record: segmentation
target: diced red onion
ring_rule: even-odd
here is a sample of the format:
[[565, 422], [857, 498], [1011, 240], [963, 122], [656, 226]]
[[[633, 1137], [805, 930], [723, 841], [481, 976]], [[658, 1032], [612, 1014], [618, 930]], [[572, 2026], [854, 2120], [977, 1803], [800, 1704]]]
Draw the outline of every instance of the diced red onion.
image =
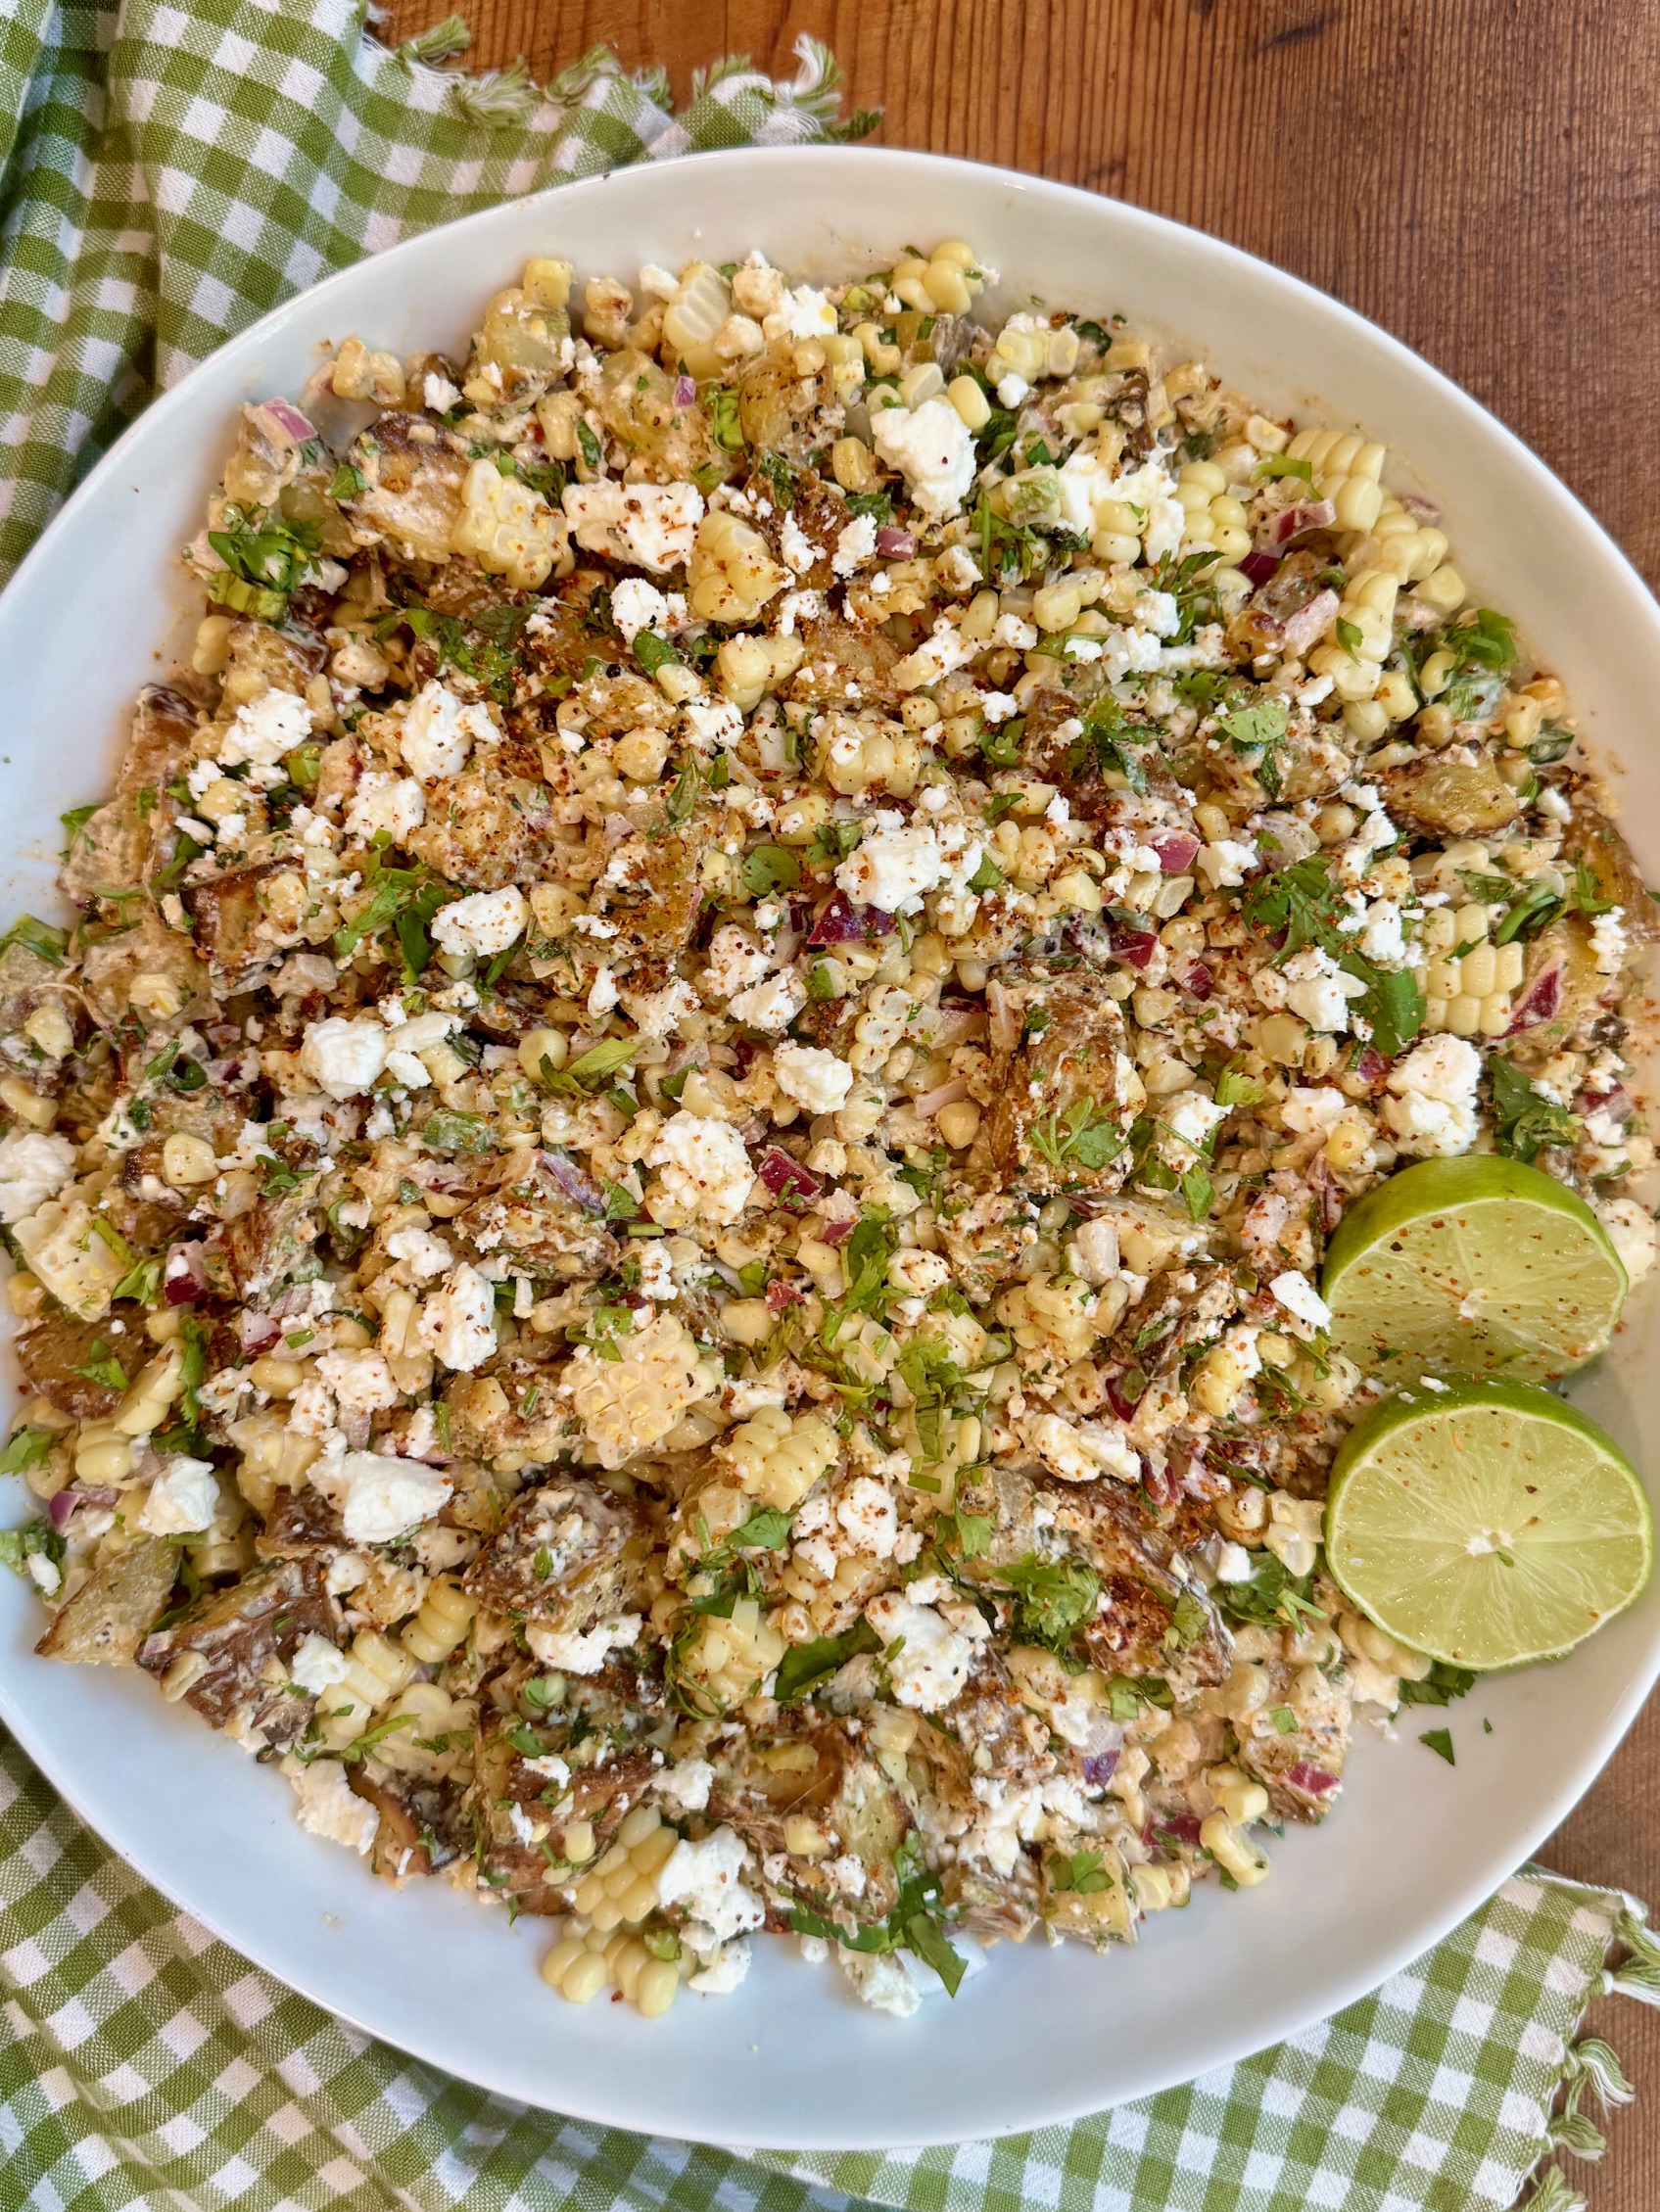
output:
[[1436, 502], [1418, 494], [1403, 492], [1399, 494], [1399, 502], [1419, 526], [1429, 526], [1439, 524], [1442, 518], [1442, 510]]
[[1128, 1395], [1121, 1388], [1122, 1370], [1105, 1377], [1105, 1387], [1109, 1402], [1115, 1416], [1122, 1422], [1128, 1423], [1134, 1420], [1140, 1398]]
[[1161, 1468], [1144, 1459], [1143, 1466], [1142, 1485], [1155, 1507], [1169, 1507], [1177, 1502], [1181, 1494], [1181, 1483], [1178, 1476], [1167, 1466]]
[[1260, 587], [1274, 575], [1280, 565], [1282, 556], [1267, 550], [1255, 550], [1240, 559], [1236, 565], [1254, 587]]
[[694, 380], [688, 375], [680, 375], [677, 379], [674, 387], [673, 401], [677, 408], [688, 407], [695, 402], [696, 392]]
[[544, 1150], [538, 1154], [541, 1164], [553, 1181], [578, 1204], [591, 1211], [603, 1212], [605, 1203], [602, 1193], [574, 1161], [558, 1150]]
[[1369, 1088], [1375, 1089], [1386, 1077], [1391, 1063], [1374, 1047], [1367, 1045], [1363, 1049], [1352, 1072]]
[[66, 1487], [53, 1495], [47, 1502], [47, 1513], [54, 1530], [61, 1534], [65, 1531], [80, 1500], [72, 1488]]
[[316, 436], [315, 428], [306, 415], [285, 399], [275, 398], [263, 402], [264, 408], [296, 442], [305, 442]]
[[791, 1304], [802, 1302], [802, 1292], [792, 1284], [782, 1280], [776, 1280], [766, 1285], [765, 1301], [770, 1311], [778, 1315]]
[[1307, 1762], [1298, 1762], [1284, 1771], [1282, 1778], [1288, 1786], [1309, 1796], [1319, 1796], [1329, 1794], [1340, 1787], [1340, 1778]]
[[832, 1247], [837, 1246], [849, 1236], [857, 1225], [857, 1216], [848, 1216], [828, 1221], [819, 1233], [819, 1241]]
[[1209, 1000], [1213, 989], [1213, 979], [1210, 969], [1202, 962], [1196, 960], [1190, 962], [1182, 978], [1183, 988], [1192, 996], [1202, 1001]]
[[1180, 874], [1188, 870], [1200, 849], [1202, 841], [1198, 835], [1186, 830], [1164, 828], [1149, 830], [1145, 835], [1145, 844], [1159, 854], [1161, 872], [1167, 874]]
[[1135, 969], [1145, 969], [1152, 962], [1159, 940], [1154, 930], [1137, 930], [1114, 921], [1109, 927], [1109, 943], [1113, 956]]
[[1575, 1101], [1575, 1110], [1584, 1115], [1600, 1114], [1613, 1124], [1624, 1125], [1635, 1113], [1635, 1103], [1622, 1085], [1616, 1084], [1604, 1092], [1583, 1091]]
[[1201, 1821], [1197, 1813], [1185, 1812], [1162, 1814], [1150, 1821], [1144, 1833], [1143, 1840], [1149, 1848], [1162, 1839], [1168, 1839], [1197, 1847], [1200, 1841]]
[[838, 889], [834, 892], [816, 921], [808, 939], [809, 946], [822, 946], [864, 941], [870, 937], [889, 934], [894, 926], [894, 917], [876, 907], [856, 909], [845, 893]]
[[775, 1197], [805, 1203], [820, 1195], [824, 1182], [780, 1148], [772, 1147], [762, 1159], [758, 1169], [760, 1180]]
[[911, 533], [897, 526], [886, 525], [877, 528], [875, 539], [877, 554], [886, 558], [910, 558], [915, 552], [915, 539]]
[[1562, 967], [1554, 965], [1541, 972], [1526, 989], [1514, 1007], [1506, 1037], [1552, 1018], [1559, 1010], [1562, 993]]
[[759, 1055], [760, 1047], [751, 1039], [740, 1036], [735, 1040], [733, 1047], [735, 1063], [734, 1072], [735, 1079], [740, 1082], [745, 1079]]
[[920, 1096], [914, 1102], [914, 1111], [925, 1119], [936, 1113], [944, 1106], [968, 1097], [968, 1084], [965, 1078], [956, 1077]]
[[239, 1341], [243, 1352], [256, 1356], [264, 1351], [279, 1339], [282, 1333], [279, 1322], [269, 1313], [245, 1308], [239, 1316]]
[[1087, 1786], [1105, 1788], [1111, 1781], [1120, 1759], [1120, 1751], [1115, 1749], [1085, 1757], [1082, 1766], [1082, 1778]]
[[162, 1285], [166, 1304], [173, 1306], [195, 1303], [208, 1294], [209, 1285], [205, 1262], [205, 1247], [200, 1241], [173, 1244], [169, 1248], [163, 1272]]
[[1274, 539], [1282, 546], [1306, 532], [1334, 527], [1337, 520], [1335, 505], [1329, 500], [1304, 501], [1281, 511], [1274, 519]]

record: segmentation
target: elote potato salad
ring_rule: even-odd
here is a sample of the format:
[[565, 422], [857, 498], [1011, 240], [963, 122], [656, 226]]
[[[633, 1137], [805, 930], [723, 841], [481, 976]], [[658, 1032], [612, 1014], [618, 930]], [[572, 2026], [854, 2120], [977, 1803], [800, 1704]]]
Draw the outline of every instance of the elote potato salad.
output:
[[[996, 1938], [1125, 1942], [1201, 1881], [1261, 1883], [1279, 1828], [1332, 1811], [1355, 1718], [1455, 1696], [1471, 1675], [1392, 1638], [1333, 1579], [1322, 1530], [1333, 1454], [1388, 1388], [1392, 1354], [1321, 1295], [1324, 1248], [1352, 1205], [1428, 1163], [1544, 1182], [1623, 1289], [1653, 1257], [1626, 1042], [1636, 953], [1655, 913], [1576, 746], [1562, 687], [1466, 589], [1429, 505], [1384, 489], [1385, 449], [1354, 431], [1281, 421], [1124, 329], [1043, 307], [991, 318], [974, 252], [955, 241], [828, 290], [749, 259], [587, 280], [548, 258], [492, 300], [465, 354], [401, 359], [353, 336], [297, 397], [251, 405], [188, 561], [207, 599], [191, 660], [143, 691], [112, 798], [66, 814], [71, 928], [19, 920], [0, 958], [0, 1192], [26, 1390], [3, 1462], [39, 1503], [3, 1544], [53, 1611], [43, 1654], [138, 1669], [291, 1783], [298, 1821], [399, 1884], [436, 1876], [547, 1925], [544, 1976], [578, 2003], [613, 1989], [646, 2014], [742, 1981], [752, 1930], [790, 1934], [892, 2014], [958, 1981]], [[1534, 1371], [1563, 1372], [1605, 1338], [1612, 1316]]]

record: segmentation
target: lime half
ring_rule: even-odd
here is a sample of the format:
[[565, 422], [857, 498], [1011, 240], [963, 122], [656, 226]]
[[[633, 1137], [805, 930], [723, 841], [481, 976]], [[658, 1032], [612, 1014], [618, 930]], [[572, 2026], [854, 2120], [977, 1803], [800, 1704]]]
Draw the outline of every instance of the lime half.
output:
[[1544, 1390], [1501, 1380], [1386, 1400], [1354, 1426], [1335, 1460], [1324, 1527], [1329, 1568], [1346, 1594], [1386, 1633], [1409, 1647], [1462, 1668], [1483, 1671], [1560, 1654], [1584, 1639], [1633, 1601], [1648, 1580], [1652, 1546], [1651, 1516], [1639, 1480], [1613, 1440], [1593, 1423]]
[[1607, 1346], [1628, 1290], [1626, 1273], [1602, 1226], [1579, 1196], [1531, 1166], [1490, 1153], [1421, 1161], [1387, 1179], [1347, 1212], [1328, 1247], [1321, 1291], [1333, 1314], [1332, 1342], [1368, 1372], [1401, 1385], [1426, 1375], [1477, 1378], [1494, 1374], [1536, 1383], [1573, 1372]]

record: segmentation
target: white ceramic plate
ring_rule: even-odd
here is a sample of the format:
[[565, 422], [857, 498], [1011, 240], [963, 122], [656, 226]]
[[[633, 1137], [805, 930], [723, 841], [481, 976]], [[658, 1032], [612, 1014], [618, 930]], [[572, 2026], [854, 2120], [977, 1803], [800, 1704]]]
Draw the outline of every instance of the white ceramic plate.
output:
[[[699, 2140], [783, 2147], [908, 2146], [1031, 2128], [1155, 2091], [1267, 2045], [1371, 1989], [1478, 1905], [1557, 1823], [1607, 1759], [1660, 1668], [1660, 1586], [1567, 1663], [1490, 1682], [1450, 1714], [1457, 1768], [1420, 1749], [1410, 1708], [1396, 1744], [1363, 1737], [1334, 1816], [1274, 1846], [1274, 1878], [1235, 1897], [1207, 1886], [1188, 1912], [1152, 1921], [1140, 1946], [1109, 1955], [1004, 1947], [959, 1996], [899, 2024], [858, 2006], [837, 1977], [765, 1941], [745, 1987], [731, 1999], [683, 2000], [658, 2024], [617, 2004], [576, 2009], [547, 1993], [535, 1972], [546, 1936], [428, 1882], [399, 1896], [292, 1821], [290, 1791], [139, 1678], [34, 1661], [41, 1617], [23, 1582], [0, 1576], [0, 1715], [78, 1812], [147, 1878], [281, 1979], [394, 2044], [496, 2091], [595, 2121]], [[727, 153], [626, 171], [470, 217], [344, 273], [267, 317], [154, 405], [84, 483], [1, 599], [3, 911], [50, 910], [60, 811], [101, 792], [135, 693], [200, 602], [172, 556], [196, 528], [243, 399], [297, 392], [320, 355], [352, 331], [401, 352], [462, 345], [484, 301], [534, 253], [567, 253], [587, 274], [763, 249], [782, 265], [830, 277], [888, 259], [905, 242], [963, 236], [1003, 275], [991, 303], [1012, 308], [1030, 295], [1182, 339], [1270, 409], [1366, 429], [1391, 445], [1390, 482], [1443, 502], [1459, 569], [1488, 602], [1512, 614], [1566, 682], [1584, 726], [1623, 766], [1628, 826], [1652, 874], [1660, 874], [1660, 754], [1636, 741], [1660, 693], [1660, 617], [1639, 580], [1586, 512], [1519, 443], [1436, 372], [1347, 309], [1235, 250], [1124, 206], [1025, 177], [909, 153], [839, 150]], [[1654, 1301], [1639, 1298], [1637, 1316], [1604, 1369], [1576, 1393], [1640, 1459], [1647, 1440], [1634, 1408]]]

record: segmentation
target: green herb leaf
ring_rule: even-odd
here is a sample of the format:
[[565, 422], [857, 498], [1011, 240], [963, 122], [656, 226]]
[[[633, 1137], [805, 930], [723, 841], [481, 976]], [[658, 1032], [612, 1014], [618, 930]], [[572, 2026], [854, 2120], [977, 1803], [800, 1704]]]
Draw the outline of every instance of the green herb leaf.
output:
[[780, 1706], [797, 1703], [832, 1676], [850, 1658], [881, 1649], [879, 1640], [862, 1615], [852, 1628], [838, 1635], [821, 1638], [788, 1648], [779, 1666], [773, 1693]]
[[792, 889], [798, 887], [801, 879], [799, 857], [789, 848], [777, 845], [761, 845], [746, 855], [742, 867], [743, 881], [755, 897], [762, 898], [780, 888]]
[[1253, 481], [1257, 482], [1299, 477], [1312, 490], [1315, 482], [1312, 464], [1306, 458], [1295, 458], [1285, 453], [1275, 453], [1264, 457], [1253, 470]]
[[1449, 1729], [1445, 1728], [1425, 1732], [1417, 1739], [1450, 1766], [1456, 1765]]
[[1432, 1666], [1428, 1675], [1417, 1681], [1402, 1677], [1399, 1682], [1399, 1697], [1402, 1704], [1444, 1706], [1466, 1695], [1473, 1687], [1477, 1678], [1474, 1672], [1438, 1660]]
[[56, 1439], [54, 1433], [46, 1429], [24, 1426], [13, 1431], [0, 1454], [0, 1475], [23, 1475], [49, 1457]]
[[1572, 1143], [1580, 1128], [1579, 1116], [1539, 1091], [1514, 1063], [1495, 1052], [1487, 1063], [1493, 1089], [1494, 1149], [1503, 1155], [1532, 1163], [1541, 1147]]

